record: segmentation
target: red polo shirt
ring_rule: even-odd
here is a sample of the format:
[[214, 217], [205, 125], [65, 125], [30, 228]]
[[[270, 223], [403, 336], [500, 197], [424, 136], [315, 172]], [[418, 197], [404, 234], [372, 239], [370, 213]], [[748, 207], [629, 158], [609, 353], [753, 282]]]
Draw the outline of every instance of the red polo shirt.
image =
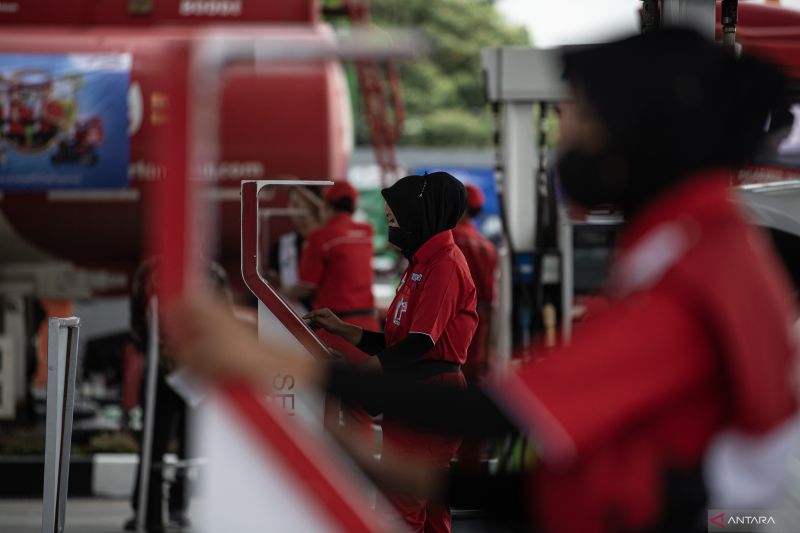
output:
[[497, 252], [492, 242], [480, 233], [474, 223], [470, 220], [463, 220], [452, 230], [455, 243], [462, 252], [468, 264], [477, 293], [478, 304], [484, 306], [489, 305], [495, 300], [496, 286]]
[[630, 223], [612, 270], [611, 289], [616, 298], [606, 311], [583, 326], [570, 345], [492, 386], [494, 396], [522, 426], [530, 427], [543, 463], [535, 472], [535, 512], [548, 531], [596, 533], [651, 527], [661, 511], [664, 476], [669, 468], [699, 469], [712, 440], [727, 426], [755, 435], [767, 432], [796, 411], [797, 404], [790, 379], [796, 364], [790, 327], [795, 315], [788, 304], [789, 284], [772, 253], [729, 201], [725, 173], [711, 174], [686, 183], [649, 206]]
[[308, 235], [301, 255], [299, 277], [300, 282], [314, 288], [313, 308], [327, 308], [340, 312], [371, 309], [375, 306], [372, 293], [373, 273], [371, 263], [373, 252], [373, 230], [370, 225], [355, 221], [349, 214], [339, 213]]
[[430, 336], [435, 346], [420, 360], [441, 360], [461, 364], [466, 363], [468, 347], [477, 326], [478, 316], [476, 310], [476, 292], [466, 260], [454, 242], [452, 232], [447, 230], [432, 237], [415, 253], [402, 277], [395, 297], [388, 311], [385, 332], [386, 344], [390, 347], [412, 333], [420, 333]]

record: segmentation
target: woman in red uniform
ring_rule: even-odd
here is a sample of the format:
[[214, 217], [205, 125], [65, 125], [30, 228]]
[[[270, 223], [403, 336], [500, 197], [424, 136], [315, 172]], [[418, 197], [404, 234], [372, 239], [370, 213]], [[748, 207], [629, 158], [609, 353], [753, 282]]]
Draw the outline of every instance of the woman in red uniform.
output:
[[[341, 321], [328, 309], [314, 311], [305, 317], [354, 344], [363, 351], [375, 355], [373, 366], [379, 366], [388, 374], [404, 376], [423, 382], [462, 387], [466, 384], [460, 367], [466, 362], [468, 348], [477, 325], [476, 292], [465, 258], [454, 242], [452, 230], [463, 214], [466, 204], [466, 194], [462, 184], [448, 173], [438, 172], [421, 176], [407, 176], [383, 191], [389, 228], [389, 240], [409, 261], [387, 315], [384, 333], [371, 332]], [[458, 437], [437, 435], [409, 428], [386, 414], [383, 421], [384, 453], [388, 457], [415, 458], [435, 468], [446, 469], [460, 442]], [[450, 532], [450, 510], [444, 504], [431, 504], [418, 497], [403, 496], [390, 499], [412, 529], [421, 532]], [[381, 411], [379, 403], [372, 408]]]
[[[456, 389], [336, 366], [323, 367], [272, 349], [270, 358], [251, 338], [247, 348], [233, 323], [209, 330], [224, 314], [199, 307], [184, 309], [182, 337], [206, 333], [186, 354], [207, 371], [245, 376], [291, 371], [298, 380], [314, 383], [350, 402], [380, 402], [385, 414], [444, 434], [501, 435], [517, 428], [530, 435], [540, 458], [523, 483], [496, 490], [488, 480], [478, 504], [508, 503], [524, 489], [525, 499], [517, 505], [535, 530], [559, 533], [676, 532], [707, 531], [707, 509], [769, 509], [781, 501], [790, 459], [799, 439], [796, 341], [792, 326], [797, 317], [788, 280], [772, 253], [729, 198], [730, 171], [755, 153], [770, 106], [779, 96], [781, 76], [770, 67], [747, 57], [735, 59], [689, 30], [669, 28], [565, 55], [566, 71], [576, 98], [562, 109], [558, 163], [561, 185], [571, 200], [586, 207], [614, 204], [624, 209], [629, 222], [612, 268], [609, 309], [583, 326], [570, 345], [480, 389]], [[511, 513], [505, 508], [500, 515], [507, 522]]]

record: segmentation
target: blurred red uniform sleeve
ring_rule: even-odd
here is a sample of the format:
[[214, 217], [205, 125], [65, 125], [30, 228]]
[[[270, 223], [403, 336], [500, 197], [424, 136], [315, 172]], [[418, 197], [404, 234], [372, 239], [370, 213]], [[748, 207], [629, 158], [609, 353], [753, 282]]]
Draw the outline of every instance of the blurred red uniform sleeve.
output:
[[664, 293], [652, 292], [627, 299], [583, 326], [571, 345], [539, 361], [522, 366], [518, 372], [492, 386], [490, 392], [521, 427], [529, 429], [532, 437], [541, 445], [543, 458], [559, 462], [581, 454], [613, 438], [651, 413], [667, 410], [672, 399], [709, 381], [717, 366], [713, 342], [700, 319], [675, 297]]

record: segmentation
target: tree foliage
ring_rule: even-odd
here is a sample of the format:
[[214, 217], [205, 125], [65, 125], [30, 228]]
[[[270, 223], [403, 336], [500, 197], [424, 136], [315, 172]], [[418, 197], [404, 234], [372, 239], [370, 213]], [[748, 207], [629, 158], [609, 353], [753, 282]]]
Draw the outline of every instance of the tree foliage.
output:
[[[529, 45], [526, 29], [508, 24], [500, 14], [491, 0], [371, 0], [372, 18], [375, 23], [384, 27], [416, 28], [429, 40], [430, 54], [423, 60], [399, 63], [399, 69], [407, 119], [401, 144], [433, 146], [487, 146], [491, 139], [491, 120], [485, 101], [480, 50], [487, 47], [514, 45]], [[364, 144], [369, 142], [368, 126], [362, 103], [356, 98], [357, 143]]]

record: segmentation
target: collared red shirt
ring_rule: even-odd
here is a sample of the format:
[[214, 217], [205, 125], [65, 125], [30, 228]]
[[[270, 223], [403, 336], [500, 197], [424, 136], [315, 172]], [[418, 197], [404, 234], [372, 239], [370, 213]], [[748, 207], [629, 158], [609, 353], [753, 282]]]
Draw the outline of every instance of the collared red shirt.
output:
[[347, 213], [338, 213], [308, 235], [300, 258], [299, 281], [315, 289], [313, 301], [313, 308], [322, 308], [326, 307], [339, 312], [371, 309], [375, 306], [372, 291], [373, 273], [371, 263], [373, 252], [373, 230], [370, 225], [356, 221]]
[[495, 247], [477, 228], [471, 220], [463, 220], [452, 230], [455, 243], [463, 253], [466, 260], [476, 288], [478, 305], [488, 306], [495, 300], [497, 281], [497, 252]]
[[421, 246], [412, 258], [402, 277], [395, 297], [388, 311], [385, 332], [386, 343], [389, 348], [412, 333], [421, 333], [430, 337], [435, 346], [419, 360], [439, 360], [462, 364], [466, 363], [468, 347], [477, 326], [478, 316], [476, 310], [476, 292], [466, 260], [454, 242], [452, 232], [448, 230], [433, 236]]

